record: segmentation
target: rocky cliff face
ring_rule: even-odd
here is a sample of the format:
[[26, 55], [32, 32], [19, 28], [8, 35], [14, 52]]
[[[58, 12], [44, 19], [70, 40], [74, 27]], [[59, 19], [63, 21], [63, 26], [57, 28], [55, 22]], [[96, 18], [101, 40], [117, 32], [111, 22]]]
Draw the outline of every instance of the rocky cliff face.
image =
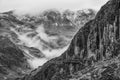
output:
[[27, 60], [24, 55], [22, 50], [21, 50], [13, 43], [6, 37], [2, 36], [0, 36], [0, 80], [12, 80], [17, 77], [21, 77], [27, 73], [29, 70], [30, 72], [30, 67], [27, 61]]
[[24, 54], [24, 53], [12, 40], [11, 41], [11, 36], [15, 36], [13, 37], [12, 38], [14, 38], [14, 40], [16, 39], [16, 35], [12, 32], [10, 31], [10, 27], [15, 27], [14, 23], [15, 25], [15, 23], [18, 24], [25, 24], [20, 21], [16, 19], [17, 18], [11, 15], [10, 15], [12, 13], [10, 12], [9, 11], [10, 14], [8, 14], [8, 13], [6, 13], [0, 14], [0, 80], [14, 80], [14, 78], [21, 77], [26, 74], [31, 70], [30, 66], [27, 60], [27, 58]]
[[28, 75], [21, 79], [19, 80], [120, 80], [120, 56], [120, 0], [110, 0], [105, 4], [97, 14], [94, 20], [92, 20], [79, 30], [73, 39], [68, 49], [59, 57], [53, 59], [49, 61], [42, 66], [42, 68], [39, 68], [33, 71]]

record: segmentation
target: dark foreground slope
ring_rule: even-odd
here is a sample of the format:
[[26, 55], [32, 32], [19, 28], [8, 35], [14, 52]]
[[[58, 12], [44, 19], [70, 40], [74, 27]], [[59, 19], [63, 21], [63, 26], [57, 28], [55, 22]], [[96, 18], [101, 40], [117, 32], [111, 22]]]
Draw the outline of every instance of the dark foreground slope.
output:
[[97, 14], [95, 19], [89, 22], [82, 28], [81, 28], [75, 36], [71, 43], [70, 47], [68, 49], [64, 54], [59, 57], [53, 59], [44, 64], [41, 69], [39, 68], [31, 72], [31, 74], [25, 76], [24, 78], [20, 79], [21, 80], [120, 80], [120, 59], [119, 61], [120, 57], [120, 33], [120, 0], [111, 0], [105, 4]]
[[26, 70], [27, 71], [30, 69], [23, 53], [23, 51], [22, 51], [14, 44], [6, 37], [2, 36], [0, 36], [0, 80], [12, 80], [17, 77], [21, 77], [26, 74]]

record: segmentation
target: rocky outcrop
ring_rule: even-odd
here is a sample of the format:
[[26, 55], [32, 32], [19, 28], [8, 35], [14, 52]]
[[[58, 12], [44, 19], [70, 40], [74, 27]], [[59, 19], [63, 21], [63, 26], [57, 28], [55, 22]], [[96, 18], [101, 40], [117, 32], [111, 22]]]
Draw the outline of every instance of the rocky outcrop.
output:
[[37, 69], [33, 71], [28, 75], [21, 79], [19, 80], [120, 80], [120, 59], [120, 54], [119, 56], [120, 50], [120, 0], [110, 0], [105, 4], [97, 14], [95, 18], [89, 22], [83, 27], [79, 30], [71, 42], [71, 43], [67, 51], [66, 51], [59, 57], [53, 59], [44, 64], [42, 67]]
[[0, 36], [0, 80], [12, 80], [17, 77], [21, 77], [27, 73], [30, 69], [29, 64], [28, 65], [27, 60], [24, 55], [23, 51], [22, 51], [13, 43], [6, 37], [2, 36]]

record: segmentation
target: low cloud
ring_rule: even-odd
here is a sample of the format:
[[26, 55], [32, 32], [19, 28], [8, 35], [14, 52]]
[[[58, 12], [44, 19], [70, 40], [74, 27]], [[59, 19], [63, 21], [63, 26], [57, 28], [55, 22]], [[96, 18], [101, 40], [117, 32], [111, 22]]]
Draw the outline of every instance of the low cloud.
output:
[[24, 14], [28, 13], [32, 14], [36, 14], [44, 10], [54, 8], [61, 10], [61, 9], [65, 10], [63, 9], [69, 9], [74, 10], [86, 8], [92, 8], [96, 10], [101, 9], [99, 8], [109, 0], [0, 0], [0, 12], [3, 12], [11, 10], [16, 10], [16, 13], [20, 14]]
[[[17, 28], [10, 28], [10, 30], [14, 32], [19, 37], [17, 38], [21, 41], [16, 44], [18, 44], [23, 46], [32, 47], [33, 47], [40, 50], [44, 56], [44, 58], [38, 58], [30, 54], [28, 50], [23, 48], [23, 49], [26, 53], [28, 58], [29, 56], [30, 60], [29, 58], [28, 61], [32, 68], [37, 68], [38, 66], [42, 66], [45, 62], [53, 58], [60, 56], [69, 46], [69, 45], [66, 46], [62, 48], [57, 49], [53, 49], [48, 47], [48, 50], [47, 48], [45, 49], [42, 48], [46, 45], [45, 44], [42, 40], [41, 42], [41, 39], [45, 41], [45, 42], [49, 42], [51, 40], [55, 38], [57, 39], [57, 37], [49, 36], [45, 33], [44, 27], [43, 25], [39, 25], [33, 32], [28, 32], [26, 33], [22, 32], [22, 29], [19, 33], [19, 29], [20, 30], [22, 26], [17, 26]], [[28, 37], [29, 34], [37, 32], [37, 34], [33, 37]], [[24, 27], [23, 30], [24, 28], [28, 30], [29, 29]]]

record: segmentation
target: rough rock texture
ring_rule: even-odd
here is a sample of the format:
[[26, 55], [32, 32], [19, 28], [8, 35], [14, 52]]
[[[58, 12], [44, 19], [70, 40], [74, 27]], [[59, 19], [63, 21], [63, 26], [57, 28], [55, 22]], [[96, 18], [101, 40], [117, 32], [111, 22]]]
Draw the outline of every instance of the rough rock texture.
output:
[[16, 45], [12, 42], [10, 38], [12, 37], [10, 36], [15, 36], [11, 38], [14, 38], [14, 40], [16, 39], [17, 35], [16, 35], [12, 32], [10, 31], [10, 27], [15, 27], [15, 25], [13, 24], [23, 25], [24, 23], [18, 20], [15, 16], [11, 15], [12, 14], [11, 10], [10, 12], [3, 13], [1, 14], [0, 12], [0, 80], [14, 80], [14, 78], [19, 77], [21, 77], [26, 74], [31, 70], [30, 65], [29, 65], [26, 57], [25, 56], [23, 51]]
[[23, 53], [23, 51], [22, 51], [13, 43], [6, 37], [0, 36], [0, 80], [12, 80], [17, 77], [21, 77], [27, 73], [25, 72], [30, 70], [30, 69], [28, 65], [27, 61]]
[[120, 0], [110, 0], [103, 6], [96, 16], [97, 17], [93, 20], [89, 22], [83, 27], [81, 28], [75, 36], [70, 45], [70, 46], [67, 51], [60, 56], [49, 61], [42, 66], [42, 68], [39, 68], [33, 71], [28, 75], [21, 79], [19, 80], [120, 80], [120, 57], [119, 52], [120, 54]]

